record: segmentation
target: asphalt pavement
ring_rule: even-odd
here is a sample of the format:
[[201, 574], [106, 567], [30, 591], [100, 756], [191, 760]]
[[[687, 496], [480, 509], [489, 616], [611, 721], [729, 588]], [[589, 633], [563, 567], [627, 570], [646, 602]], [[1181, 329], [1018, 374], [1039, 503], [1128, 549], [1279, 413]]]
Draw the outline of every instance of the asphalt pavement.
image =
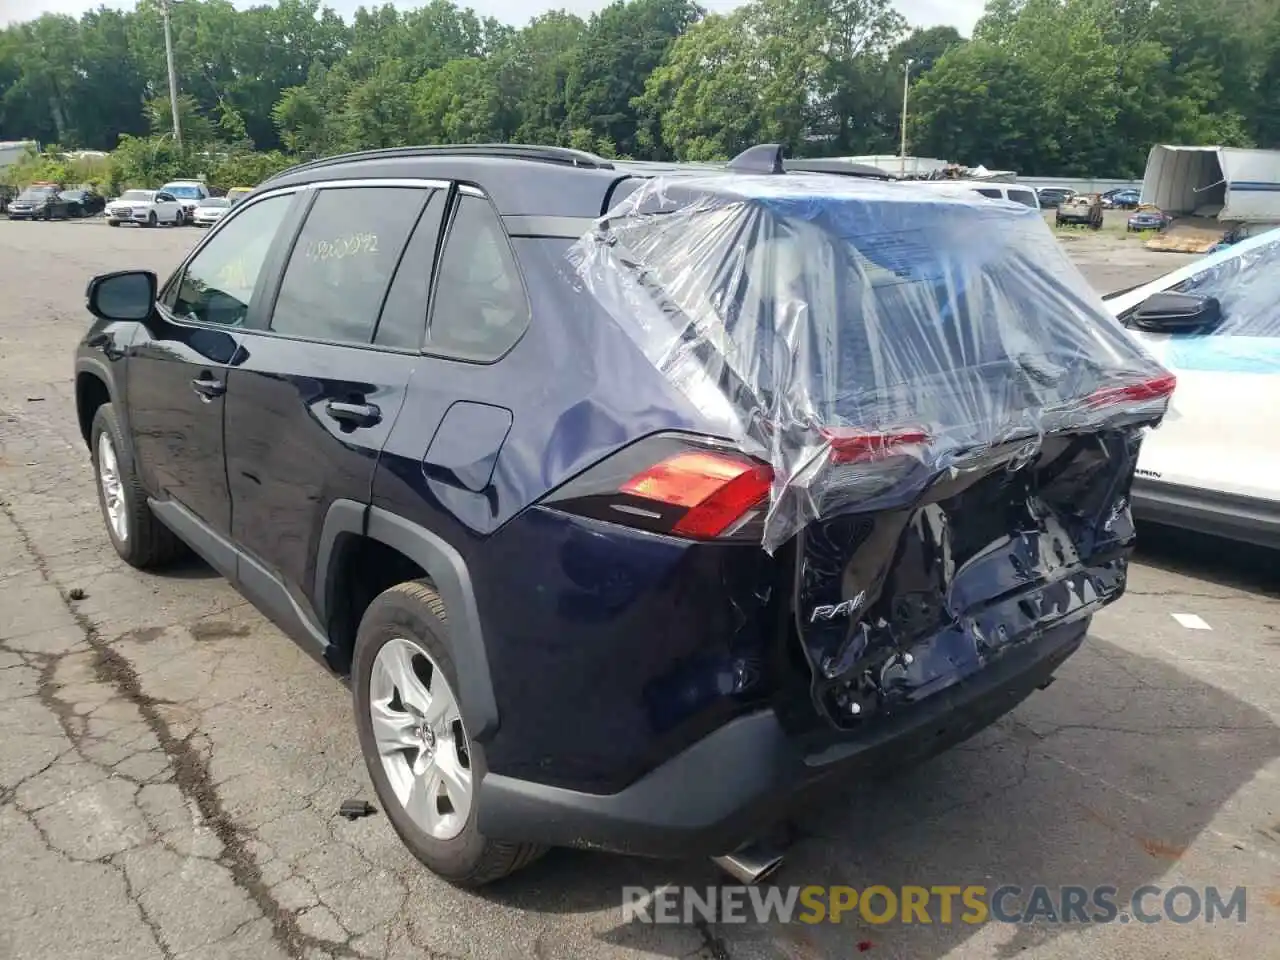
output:
[[[82, 297], [91, 274], [133, 266], [169, 272], [199, 236], [195, 229], [107, 229], [96, 222], [0, 223], [0, 958], [7, 960], [358, 958], [820, 958], [1269, 958], [1280, 957], [1280, 568], [1276, 554], [1148, 530], [1125, 597], [1095, 619], [1090, 639], [1050, 686], [969, 743], [887, 783], [854, 784], [802, 817], [778, 885], [1019, 885], [1247, 889], [1247, 917], [1185, 923], [871, 923], [854, 913], [841, 924], [645, 924], [623, 920], [622, 889], [721, 882], [709, 862], [662, 863], [558, 850], [528, 870], [481, 893], [459, 891], [432, 877], [402, 848], [383, 815], [348, 822], [335, 816], [343, 799], [372, 796], [357, 746], [348, 693], [204, 566], [194, 561], [164, 576], [137, 573], [117, 560], [105, 535], [73, 402], [72, 349], [89, 323]], [[1105, 288], [1136, 284], [1182, 261], [1104, 236], [1067, 243], [1093, 283]], [[1195, 615], [1208, 630], [1185, 627], [1174, 615]]]

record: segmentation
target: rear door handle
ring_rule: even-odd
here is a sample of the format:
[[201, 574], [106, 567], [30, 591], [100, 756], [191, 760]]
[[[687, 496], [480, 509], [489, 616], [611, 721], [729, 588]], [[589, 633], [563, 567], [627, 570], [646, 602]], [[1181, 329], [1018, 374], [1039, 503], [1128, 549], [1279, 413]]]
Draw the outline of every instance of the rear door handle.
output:
[[192, 379], [191, 384], [193, 389], [206, 402], [222, 395], [226, 392], [226, 386], [224, 382], [205, 372], [200, 378]]
[[325, 406], [325, 411], [329, 417], [343, 424], [361, 427], [369, 427], [381, 422], [381, 413], [379, 408], [372, 404], [351, 403], [329, 400]]

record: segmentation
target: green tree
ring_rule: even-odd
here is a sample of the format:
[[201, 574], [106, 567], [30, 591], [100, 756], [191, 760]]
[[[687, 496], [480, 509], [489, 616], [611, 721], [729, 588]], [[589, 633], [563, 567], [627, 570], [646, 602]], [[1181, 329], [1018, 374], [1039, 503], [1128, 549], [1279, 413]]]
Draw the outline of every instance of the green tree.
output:
[[[635, 155], [638, 147], [638, 125], [632, 101], [643, 94], [648, 76], [664, 61], [673, 42], [702, 16], [702, 10], [691, 0], [618, 0], [591, 17], [581, 42], [576, 45], [568, 64], [565, 81], [568, 126], [572, 129], [588, 129], [596, 139], [607, 138], [624, 154]], [[651, 149], [660, 150], [650, 134]]]

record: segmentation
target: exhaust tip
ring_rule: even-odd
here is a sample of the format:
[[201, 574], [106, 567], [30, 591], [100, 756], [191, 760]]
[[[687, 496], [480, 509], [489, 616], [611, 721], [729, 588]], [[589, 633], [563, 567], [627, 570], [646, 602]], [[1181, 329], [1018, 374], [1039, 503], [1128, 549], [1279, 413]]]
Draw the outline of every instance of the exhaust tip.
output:
[[749, 845], [734, 853], [710, 858], [719, 868], [744, 885], [753, 885], [765, 881], [774, 875], [784, 862], [784, 854], [764, 848], [758, 845]]

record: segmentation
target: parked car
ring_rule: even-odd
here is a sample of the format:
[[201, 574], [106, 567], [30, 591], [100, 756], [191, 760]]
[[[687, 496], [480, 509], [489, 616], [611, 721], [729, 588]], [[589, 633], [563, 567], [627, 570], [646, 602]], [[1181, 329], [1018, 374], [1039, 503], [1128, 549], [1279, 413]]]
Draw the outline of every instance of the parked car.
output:
[[1083, 225], [1095, 230], [1102, 229], [1104, 214], [1101, 198], [1098, 194], [1078, 194], [1064, 200], [1058, 205], [1054, 220], [1057, 226], [1072, 225]]
[[1122, 594], [1133, 537], [1127, 490], [1144, 431], [1161, 420], [1173, 379], [1124, 333], [1027, 207], [825, 173], [785, 172], [778, 146], [754, 147], [723, 170], [668, 173], [563, 148], [507, 145], [379, 150], [306, 163], [274, 177], [230, 210], [163, 283], [144, 269], [96, 276], [86, 294], [95, 321], [76, 351], [76, 414], [92, 459], [107, 536], [126, 563], [150, 570], [192, 548], [353, 690], [357, 735], [381, 808], [410, 850], [442, 877], [472, 886], [506, 875], [552, 844], [669, 857], [713, 855], [748, 879], [761, 873], [742, 852], [805, 788], [914, 761], [968, 737], [1044, 685], [1083, 641], [1092, 614]]
[[1068, 188], [1054, 187], [1044, 187], [1037, 190], [1040, 206], [1044, 208], [1056, 208], [1064, 201], [1074, 196], [1076, 192]]
[[1178, 387], [1165, 424], [1144, 442], [1132, 493], [1134, 514], [1141, 519], [1280, 549], [1280, 454], [1273, 440], [1280, 423], [1280, 230], [1271, 230], [1243, 239], [1149, 283], [1106, 299], [1107, 306], [1154, 357], [1178, 376]]
[[62, 199], [59, 185], [47, 183], [31, 185], [23, 190], [9, 204], [6, 212], [10, 220], [39, 220], [66, 219], [69, 215], [67, 202]]
[[0, 213], [7, 212], [8, 204], [18, 195], [18, 190], [10, 185], [0, 183]]
[[197, 226], [208, 227], [218, 222], [232, 206], [233, 202], [224, 197], [212, 197], [202, 201], [196, 208], [192, 216], [192, 222]]
[[183, 223], [193, 223], [195, 210], [202, 202], [212, 195], [203, 180], [185, 179], [169, 181], [160, 188], [160, 192], [170, 195], [176, 199], [181, 204]]
[[162, 191], [140, 190], [128, 190], [118, 198], [106, 204], [104, 212], [109, 226], [116, 227], [123, 223], [134, 223], [141, 226], [154, 227], [163, 224], [177, 226], [185, 222], [183, 209], [175, 197]]
[[1126, 225], [1126, 232], [1162, 231], [1172, 222], [1172, 218], [1160, 210], [1153, 208], [1140, 209], [1128, 218]]
[[1139, 206], [1141, 195], [1137, 190], [1130, 189], [1124, 190], [1110, 191], [1102, 196], [1102, 200], [1105, 207], [1113, 209], [1135, 209]]
[[94, 190], [81, 188], [63, 191], [60, 196], [66, 202], [69, 216], [75, 218], [93, 216], [102, 212], [105, 208], [106, 200]]
[[226, 198], [231, 204], [235, 204], [250, 194], [254, 188], [250, 187], [233, 187], [228, 190], [226, 194]]

